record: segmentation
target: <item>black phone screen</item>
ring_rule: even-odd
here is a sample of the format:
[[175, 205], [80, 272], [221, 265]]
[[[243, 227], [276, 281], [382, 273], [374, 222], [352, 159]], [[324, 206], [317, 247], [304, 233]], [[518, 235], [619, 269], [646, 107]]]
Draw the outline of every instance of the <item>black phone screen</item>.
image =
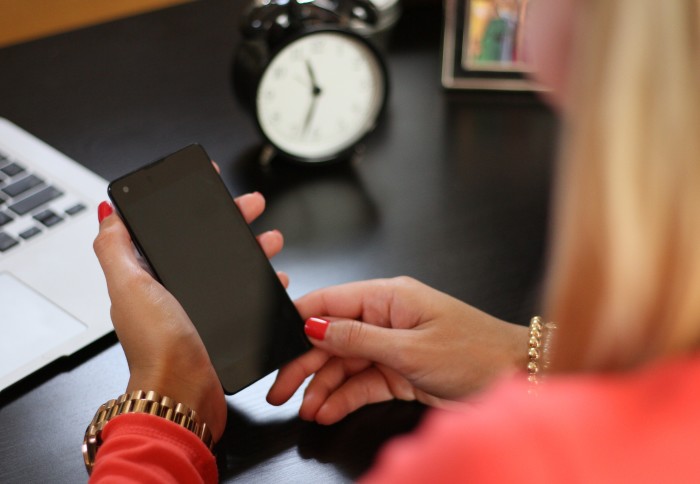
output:
[[203, 148], [198, 145], [192, 145], [116, 180], [109, 185], [109, 195], [128, 228], [135, 243], [159, 280], [180, 302], [199, 333], [226, 393], [234, 393], [264, 376], [310, 348], [303, 331], [303, 322], [265, 255]]

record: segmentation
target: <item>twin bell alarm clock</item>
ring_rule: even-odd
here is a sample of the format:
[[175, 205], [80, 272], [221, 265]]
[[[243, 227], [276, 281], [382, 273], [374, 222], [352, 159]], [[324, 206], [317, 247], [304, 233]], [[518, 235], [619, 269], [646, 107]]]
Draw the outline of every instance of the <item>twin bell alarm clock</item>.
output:
[[356, 148], [378, 123], [386, 104], [389, 87], [387, 70], [376, 42], [398, 18], [398, 0], [318, 0], [314, 1], [290, 0], [255, 0], [241, 25], [242, 41], [235, 55], [233, 66], [233, 87], [238, 99], [254, 118], [266, 143], [263, 156], [270, 158], [274, 155], [297, 162], [314, 164], [351, 158]]

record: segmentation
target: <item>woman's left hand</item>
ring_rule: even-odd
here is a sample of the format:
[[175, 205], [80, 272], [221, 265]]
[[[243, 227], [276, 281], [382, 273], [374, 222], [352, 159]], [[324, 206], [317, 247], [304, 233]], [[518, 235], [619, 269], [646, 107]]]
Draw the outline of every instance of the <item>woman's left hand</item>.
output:
[[[115, 330], [124, 350], [131, 374], [126, 392], [139, 389], [145, 391], [154, 390], [194, 409], [210, 427], [215, 441], [221, 437], [226, 424], [227, 410], [222, 388], [205, 348], [191, 321], [177, 300], [141, 266], [127, 230], [118, 216], [108, 215], [101, 221], [98, 235], [94, 243], [94, 249], [105, 274], [111, 303], [111, 315]], [[255, 193], [238, 197], [235, 201], [249, 224], [263, 212], [265, 205], [262, 195]], [[258, 240], [267, 256], [272, 257], [282, 249], [283, 241], [280, 232], [272, 231], [259, 235]], [[286, 275], [280, 274], [281, 280], [286, 287], [288, 281]], [[101, 205], [101, 210], [111, 212], [109, 205]]]
[[333, 424], [362, 406], [392, 399], [417, 400], [428, 405], [443, 406], [449, 401], [459, 399], [491, 382], [498, 377], [525, 367], [528, 329], [496, 318], [450, 296], [407, 277], [357, 282], [317, 290], [297, 300], [296, 304], [302, 318], [308, 318], [304, 328], [314, 348], [285, 365], [278, 373], [276, 380], [268, 394], [268, 402], [277, 405], [285, 403], [310, 376], [314, 375], [306, 387], [299, 414], [301, 418], [324, 424]]

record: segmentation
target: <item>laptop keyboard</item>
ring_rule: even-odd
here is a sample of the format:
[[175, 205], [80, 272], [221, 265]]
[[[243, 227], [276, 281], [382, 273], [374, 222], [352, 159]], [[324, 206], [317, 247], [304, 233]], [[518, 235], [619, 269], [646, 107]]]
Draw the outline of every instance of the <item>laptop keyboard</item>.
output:
[[6, 154], [0, 153], [0, 256], [48, 232], [54, 227], [84, 211], [86, 207], [83, 203], [67, 195], [59, 188], [28, 168], [21, 160], [10, 159]]

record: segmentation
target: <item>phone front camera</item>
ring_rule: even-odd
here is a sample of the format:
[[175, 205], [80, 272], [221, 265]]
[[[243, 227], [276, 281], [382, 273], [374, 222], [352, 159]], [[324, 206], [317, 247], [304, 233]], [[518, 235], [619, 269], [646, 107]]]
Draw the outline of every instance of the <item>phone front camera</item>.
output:
[[129, 189], [130, 190], [128, 186], [124, 186], [123, 188], [123, 192], [125, 193], [129, 193]]

